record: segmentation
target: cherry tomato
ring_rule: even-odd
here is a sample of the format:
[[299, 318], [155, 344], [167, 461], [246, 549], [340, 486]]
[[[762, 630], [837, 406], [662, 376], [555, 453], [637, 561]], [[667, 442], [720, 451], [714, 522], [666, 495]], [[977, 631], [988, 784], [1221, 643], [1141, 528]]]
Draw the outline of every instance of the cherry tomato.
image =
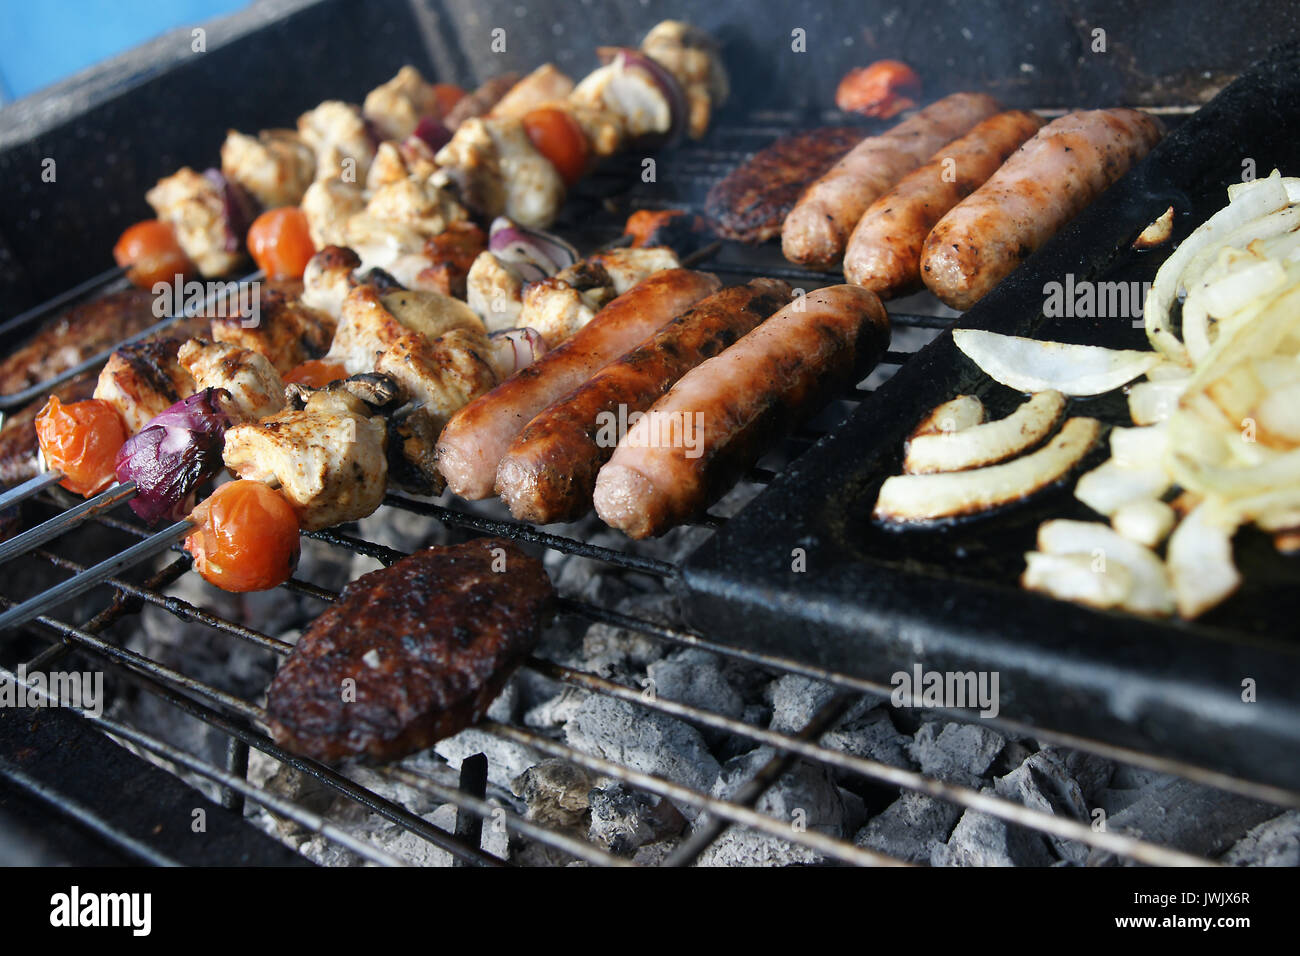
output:
[[439, 120], [443, 117], [466, 95], [466, 91], [460, 87], [453, 84], [433, 84], [433, 96], [437, 107]]
[[147, 220], [135, 224], [125, 230], [114, 247], [113, 253], [118, 266], [127, 267], [128, 280], [138, 287], [151, 288], [157, 282], [172, 282], [177, 274], [188, 275], [194, 273], [194, 266], [179, 245], [172, 224], [158, 220]]
[[322, 360], [308, 360], [295, 367], [284, 376], [283, 380], [284, 384], [301, 384], [316, 388], [322, 388], [334, 381], [349, 377], [344, 366]]
[[916, 98], [920, 96], [921, 84], [919, 76], [906, 64], [896, 60], [879, 60], [866, 67], [852, 70], [841, 80], [836, 95], [836, 105], [840, 110], [880, 118], [888, 118], [916, 105]]
[[269, 279], [301, 279], [308, 262], [315, 253], [305, 214], [298, 207], [286, 206], [264, 212], [252, 223], [247, 236], [247, 243], [250, 254]]
[[197, 527], [185, 540], [184, 547], [193, 556], [195, 568], [206, 581], [227, 591], [242, 592], [271, 589], [288, 580], [297, 564], [300, 550], [298, 517], [281, 493], [260, 481], [240, 479], [222, 485], [190, 514]]
[[522, 120], [526, 132], [535, 148], [553, 164], [567, 186], [571, 186], [578, 181], [585, 170], [588, 158], [588, 143], [581, 128], [568, 112], [554, 107], [543, 107], [527, 113]]
[[52, 395], [34, 422], [41, 450], [49, 467], [62, 472], [65, 476], [60, 484], [70, 491], [88, 497], [108, 487], [115, 479], [115, 461], [119, 450], [128, 437], [125, 425], [116, 409], [102, 400], [92, 399], [65, 405]]

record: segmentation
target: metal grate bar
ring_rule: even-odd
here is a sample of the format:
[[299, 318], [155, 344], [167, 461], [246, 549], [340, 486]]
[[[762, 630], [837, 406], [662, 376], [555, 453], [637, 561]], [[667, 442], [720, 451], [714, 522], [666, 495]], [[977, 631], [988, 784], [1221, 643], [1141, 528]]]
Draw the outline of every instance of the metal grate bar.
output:
[[[0, 544], [0, 565], [71, 530], [88, 518], [111, 509], [134, 496], [136, 489], [134, 480], [118, 484], [35, 526]], [[54, 473], [55, 481], [62, 476]]]

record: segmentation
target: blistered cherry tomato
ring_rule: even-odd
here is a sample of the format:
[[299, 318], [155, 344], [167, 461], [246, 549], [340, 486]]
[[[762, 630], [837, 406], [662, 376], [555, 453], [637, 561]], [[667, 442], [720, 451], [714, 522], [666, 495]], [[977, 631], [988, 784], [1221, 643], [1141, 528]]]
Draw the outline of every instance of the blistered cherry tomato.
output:
[[878, 118], [889, 118], [915, 106], [921, 90], [920, 77], [906, 64], [896, 60], [879, 60], [866, 67], [852, 70], [841, 80], [836, 93], [836, 105], [840, 110]]
[[283, 380], [284, 384], [301, 384], [316, 388], [322, 388], [334, 381], [349, 377], [345, 366], [321, 360], [308, 360], [295, 367], [284, 376]]
[[312, 242], [305, 214], [297, 207], [288, 206], [270, 210], [258, 216], [250, 228], [247, 237], [248, 250], [258, 265], [270, 279], [297, 279], [302, 277], [307, 264], [316, 251]]
[[586, 137], [581, 128], [568, 112], [554, 107], [543, 107], [532, 111], [525, 115], [522, 120], [526, 132], [535, 148], [552, 163], [567, 186], [571, 186], [579, 180], [586, 168], [589, 151]]
[[240, 479], [222, 485], [189, 515], [197, 527], [185, 540], [184, 547], [193, 556], [195, 568], [206, 581], [227, 591], [242, 592], [271, 589], [288, 580], [297, 564], [300, 551], [298, 517], [281, 493], [258, 480]]
[[116, 455], [128, 436], [125, 425], [116, 409], [102, 400], [92, 399], [65, 405], [56, 396], [52, 396], [34, 421], [39, 444], [48, 466], [63, 473], [64, 477], [60, 484], [70, 491], [88, 497], [101, 491], [113, 483]]
[[433, 84], [433, 95], [438, 111], [438, 119], [442, 118], [466, 95], [466, 91], [462, 88], [453, 84]]
[[179, 245], [173, 226], [169, 223], [158, 220], [147, 220], [135, 224], [125, 230], [114, 247], [113, 254], [118, 265], [127, 268], [127, 277], [136, 287], [151, 288], [157, 282], [173, 282], [176, 275], [191, 275], [194, 271], [194, 266]]

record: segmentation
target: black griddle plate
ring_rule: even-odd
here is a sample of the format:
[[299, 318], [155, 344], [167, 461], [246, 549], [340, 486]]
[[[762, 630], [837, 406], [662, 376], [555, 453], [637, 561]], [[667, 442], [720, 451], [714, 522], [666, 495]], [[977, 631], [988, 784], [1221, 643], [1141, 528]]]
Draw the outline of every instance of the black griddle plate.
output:
[[[1023, 398], [992, 381], [961, 353], [945, 331], [690, 557], [681, 576], [683, 600], [692, 624], [722, 641], [883, 684], [919, 662], [926, 670], [999, 672], [1001, 718], [1174, 758], [1241, 777], [1300, 790], [1300, 560], [1279, 557], [1264, 536], [1247, 531], [1237, 537], [1237, 558], [1246, 582], [1239, 594], [1195, 623], [1146, 620], [1123, 613], [1094, 611], [1021, 590], [1016, 583], [1040, 522], [1051, 517], [1098, 518], [1071, 496], [1071, 484], [1012, 510], [937, 532], [887, 532], [869, 518], [882, 479], [899, 471], [903, 438], [928, 409], [960, 393], [978, 394], [998, 417]], [[1116, 347], [1146, 347], [1140, 318], [1045, 318], [1042, 313], [1049, 281], [1149, 281], [1173, 244], [1143, 254], [1131, 251], [1132, 239], [1172, 203], [1176, 211], [1175, 242], [1226, 203], [1226, 185], [1239, 181], [1249, 160], [1261, 177], [1275, 167], [1300, 176], [1300, 52], [1293, 46], [1274, 51], [1168, 136], [1147, 158], [960, 320], [959, 326]], [[1129, 424], [1122, 395], [1074, 401], [1069, 413], [1094, 415], [1111, 424]], [[795, 548], [806, 551], [806, 571], [792, 571]], [[1243, 702], [1243, 681], [1254, 680], [1257, 700]]]

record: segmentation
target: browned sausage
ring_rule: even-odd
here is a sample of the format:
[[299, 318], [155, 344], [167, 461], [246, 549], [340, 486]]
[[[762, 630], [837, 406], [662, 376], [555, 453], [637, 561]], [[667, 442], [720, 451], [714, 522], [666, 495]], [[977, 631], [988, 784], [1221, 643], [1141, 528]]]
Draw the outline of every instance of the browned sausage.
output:
[[941, 148], [928, 163], [909, 174], [868, 208], [851, 236], [844, 259], [845, 279], [886, 298], [920, 284], [920, 256], [926, 238], [937, 222], [960, 201], [985, 182], [1013, 152], [1042, 126], [1043, 121], [1033, 113], [1018, 110], [1000, 113], [980, 123], [966, 135]]
[[943, 301], [956, 309], [968, 309], [1146, 154], [1162, 136], [1164, 126], [1154, 117], [1127, 108], [1071, 113], [1048, 124], [1018, 150], [988, 181], [943, 217], [925, 241], [921, 262], [923, 282]]
[[828, 399], [858, 379], [879, 360], [890, 339], [888, 315], [876, 294], [855, 286], [843, 285], [817, 290], [795, 300], [722, 353], [686, 373], [627, 434], [599, 473], [593, 498], [596, 511], [605, 522], [635, 538], [657, 535], [699, 514], [755, 462], [773, 438], [817, 411]]
[[829, 269], [839, 262], [851, 232], [869, 205], [900, 179], [931, 157], [938, 149], [1001, 109], [996, 100], [984, 94], [960, 93], [943, 98], [883, 134], [864, 140], [810, 187], [784, 221], [782, 228], [782, 249], [788, 260], [819, 269]]
[[468, 499], [485, 498], [492, 493], [498, 464], [513, 439], [535, 415], [701, 299], [720, 288], [721, 282], [713, 275], [679, 269], [657, 272], [605, 306], [591, 321], [556, 349], [459, 410], [444, 428], [437, 445], [438, 466], [453, 493]]
[[756, 279], [745, 285], [725, 289], [706, 298], [533, 419], [512, 444], [497, 468], [496, 488], [516, 518], [542, 524], [575, 519], [590, 510], [598, 470], [613, 453], [623, 424], [632, 424], [687, 371], [724, 350], [789, 301], [792, 287], [778, 279]]

